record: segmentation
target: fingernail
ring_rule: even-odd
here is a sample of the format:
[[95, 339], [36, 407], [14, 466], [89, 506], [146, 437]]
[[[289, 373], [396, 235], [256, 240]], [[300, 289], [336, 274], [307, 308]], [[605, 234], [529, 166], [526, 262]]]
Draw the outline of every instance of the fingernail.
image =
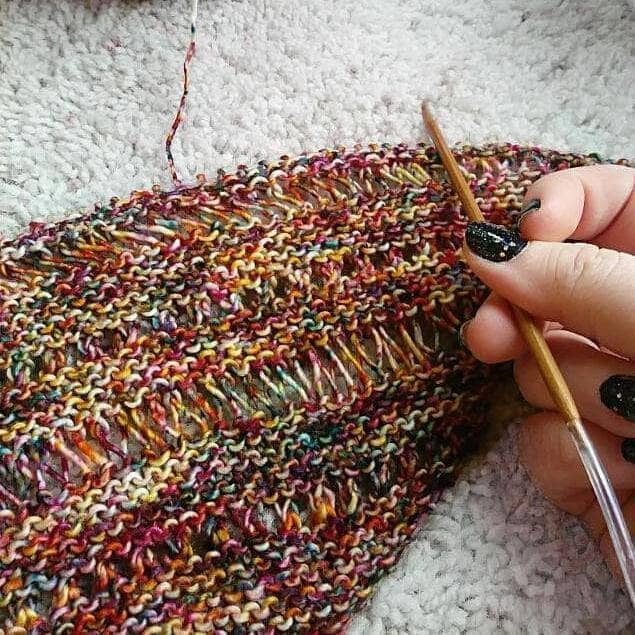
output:
[[622, 443], [621, 448], [621, 452], [624, 459], [629, 462], [635, 463], [635, 438], [626, 438]]
[[541, 201], [538, 199], [531, 199], [521, 208], [517, 223], [517, 227], [519, 228], [523, 220], [531, 213], [540, 209], [541, 205]]
[[482, 222], [473, 222], [468, 225], [466, 232], [466, 241], [469, 248], [477, 255], [487, 260], [494, 262], [498, 262], [509, 261], [524, 249], [527, 244], [520, 236], [518, 232], [493, 224]]
[[471, 319], [463, 323], [460, 328], [458, 334], [459, 340], [462, 345], [467, 347], [466, 338], [465, 340], [466, 330], [467, 328], [472, 321]]
[[635, 376], [619, 375], [613, 375], [601, 384], [600, 389], [600, 395], [602, 403], [607, 407], [622, 417], [630, 421], [635, 422]]

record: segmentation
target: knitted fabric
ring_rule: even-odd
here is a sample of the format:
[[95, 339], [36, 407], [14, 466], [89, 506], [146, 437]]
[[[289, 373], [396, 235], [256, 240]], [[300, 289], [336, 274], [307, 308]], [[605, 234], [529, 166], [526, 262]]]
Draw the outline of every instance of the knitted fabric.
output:
[[[247, 169], [172, 191], [140, 191], [79, 218], [52, 225], [32, 224], [29, 233], [0, 246], [0, 623], [11, 633], [338, 633], [394, 563], [484, 426], [490, 375], [459, 343], [457, 330], [485, 298], [485, 292], [461, 259], [465, 221], [432, 147], [372, 147], [362, 152], [328, 151]], [[548, 171], [596, 162], [592, 158], [506, 145], [463, 149], [458, 155], [486, 217], [507, 225], [516, 218], [526, 186]]]

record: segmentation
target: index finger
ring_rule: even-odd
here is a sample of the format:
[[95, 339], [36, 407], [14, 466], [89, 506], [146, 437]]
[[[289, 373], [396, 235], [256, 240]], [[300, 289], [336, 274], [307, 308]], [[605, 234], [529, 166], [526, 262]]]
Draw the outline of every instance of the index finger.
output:
[[558, 242], [568, 239], [590, 242], [599, 246], [629, 253], [635, 253], [635, 169], [626, 166], [612, 165], [599, 165], [574, 168], [550, 174], [532, 184], [525, 195], [525, 205], [533, 202], [534, 210], [521, 217], [519, 229], [524, 239]]

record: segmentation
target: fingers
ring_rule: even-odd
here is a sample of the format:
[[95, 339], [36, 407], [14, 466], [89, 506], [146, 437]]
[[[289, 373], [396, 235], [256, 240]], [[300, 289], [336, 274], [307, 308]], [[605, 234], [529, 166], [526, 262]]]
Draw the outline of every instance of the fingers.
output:
[[[519, 236], [507, 231], [507, 238], [485, 246], [485, 255], [499, 262], [491, 263], [466, 251], [468, 260], [474, 271], [495, 291], [463, 333], [464, 339], [476, 357], [489, 363], [507, 360], [520, 354], [524, 347], [508, 306], [498, 295], [506, 296], [536, 316], [564, 324], [569, 330], [578, 331], [623, 355], [632, 356], [635, 348], [635, 338], [630, 337], [629, 330], [635, 320], [632, 310], [635, 300], [634, 260], [616, 251], [601, 251], [592, 246], [528, 245]], [[539, 180], [529, 188], [524, 200], [537, 203], [522, 219], [520, 225], [523, 237], [553, 242], [571, 238], [591, 240], [598, 245], [635, 254], [635, 170], [624, 166], [592, 166], [553, 173]], [[625, 308], [631, 318], [615, 328], [614, 317], [624, 315]], [[508, 266], [502, 263], [515, 254]], [[467, 237], [468, 247], [470, 242], [470, 227]], [[516, 299], [507, 292], [516, 292]], [[617, 305], [612, 302], [619, 295]]]
[[[599, 166], [563, 171], [547, 176], [530, 187], [525, 198], [529, 212], [520, 220], [520, 234], [497, 235], [483, 227], [466, 236], [468, 262], [478, 276], [497, 293], [542, 319], [558, 321], [567, 329], [584, 335], [600, 345], [566, 331], [548, 331], [546, 338], [585, 421], [588, 432], [618, 493], [629, 528], [635, 525], [635, 364], [610, 352], [635, 359], [635, 250], [635, 170], [621, 166]], [[518, 356], [514, 371], [521, 391], [527, 400], [546, 411], [528, 418], [521, 430], [521, 457], [532, 477], [555, 505], [580, 516], [600, 543], [601, 550], [614, 574], [620, 575], [617, 560], [599, 508], [570, 436], [559, 415], [550, 410], [555, 408], [532, 357], [523, 350], [511, 316], [503, 301], [494, 299], [488, 307], [484, 305], [470, 325], [467, 342], [478, 357], [508, 359], [507, 355]], [[586, 241], [593, 245], [556, 244], [567, 239]]]
[[[527, 419], [521, 428], [520, 443], [521, 459], [530, 475], [549, 500], [562, 509], [580, 517], [594, 538], [599, 540], [600, 549], [611, 571], [617, 578], [621, 578], [621, 572], [604, 519], [567, 429], [559, 416], [552, 412], [542, 412]], [[624, 460], [619, 449], [623, 439], [585, 421], [585, 426], [596, 448], [614, 486], [628, 527], [632, 533], [635, 528], [635, 465]]]
[[603, 165], [576, 168], [550, 174], [536, 181], [528, 190], [525, 197], [526, 204], [533, 202], [533, 210], [522, 217], [520, 224], [521, 233], [526, 239], [556, 242], [572, 239], [592, 242], [596, 245], [635, 254], [635, 169], [624, 166]]
[[[600, 550], [611, 572], [617, 579], [621, 579], [622, 575], [612, 542], [600, 507], [590, 488], [583, 498], [590, 500], [588, 509], [580, 514], [580, 518], [586, 526], [592, 537], [599, 542]], [[635, 496], [632, 488], [628, 490], [617, 491], [616, 495], [623, 513], [626, 524], [632, 534], [635, 533]]]
[[462, 330], [462, 339], [476, 358], [486, 363], [496, 363], [516, 358], [524, 352], [526, 346], [515, 324], [514, 316], [508, 303], [497, 294], [492, 293], [479, 309], [474, 319], [467, 323]]
[[[521, 459], [530, 475], [546, 496], [555, 504], [565, 510], [576, 515], [582, 514], [588, 510], [593, 501], [593, 497], [587, 477], [567, 428], [558, 413], [547, 411], [528, 417], [521, 427], [520, 442], [520, 451]], [[621, 446], [623, 439], [591, 423], [585, 421], [585, 426], [607, 470], [614, 487], [618, 490], [632, 489], [635, 485], [635, 464], [626, 461], [621, 454]]]
[[525, 243], [515, 232], [485, 223], [471, 223], [466, 233], [466, 259], [478, 277], [494, 291], [535, 316], [560, 323], [568, 330], [582, 334], [610, 349], [629, 357], [635, 356], [635, 256], [585, 244], [568, 244], [541, 242]]
[[[462, 340], [476, 358], [486, 363], [498, 363], [517, 358], [527, 350], [527, 345], [518, 330], [508, 302], [495, 293], [492, 293], [478, 310], [474, 318], [465, 324], [462, 330]], [[552, 322], [540, 323], [545, 331], [563, 329], [560, 324]]]
[[[629, 391], [624, 385], [625, 379], [617, 383], [610, 378], [619, 377], [632, 377], [632, 393], [635, 398], [635, 364], [601, 351], [582, 339], [570, 333], [562, 331], [552, 331], [547, 334], [546, 338], [573, 396], [583, 418], [591, 421], [615, 435], [623, 437], [635, 437], [635, 402], [627, 402]], [[556, 410], [555, 406], [542, 380], [537, 364], [531, 355], [525, 354], [516, 361], [514, 372], [517, 384], [525, 399], [538, 408]], [[622, 399], [617, 398], [618, 393], [622, 395]]]

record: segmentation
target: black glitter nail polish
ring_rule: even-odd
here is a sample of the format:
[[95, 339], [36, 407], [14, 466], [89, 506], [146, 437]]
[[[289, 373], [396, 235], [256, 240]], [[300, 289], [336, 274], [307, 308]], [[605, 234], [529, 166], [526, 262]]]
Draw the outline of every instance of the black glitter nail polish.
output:
[[476, 255], [493, 262], [501, 262], [510, 260], [523, 250], [527, 244], [516, 231], [513, 231], [497, 225], [483, 222], [477, 223], [473, 222], [468, 225], [466, 232], [466, 241], [468, 246]]
[[600, 389], [600, 397], [602, 402], [605, 406], [624, 418], [635, 423], [635, 376], [619, 375], [613, 375], [601, 384]]
[[629, 462], [635, 463], [635, 438], [626, 438], [622, 443], [621, 448], [621, 452], [624, 459]]
[[517, 223], [519, 228], [524, 218], [531, 213], [540, 209], [541, 205], [541, 201], [538, 199], [531, 199], [521, 208], [519, 217]]

